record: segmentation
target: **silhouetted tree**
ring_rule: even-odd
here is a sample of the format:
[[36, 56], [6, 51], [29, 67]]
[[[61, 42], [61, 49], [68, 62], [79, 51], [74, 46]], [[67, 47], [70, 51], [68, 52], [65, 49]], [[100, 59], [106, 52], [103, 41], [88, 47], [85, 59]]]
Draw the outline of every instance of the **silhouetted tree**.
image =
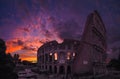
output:
[[0, 41], [0, 79], [17, 79], [17, 73], [16, 75], [13, 71], [15, 66], [12, 60], [12, 58], [11, 54], [7, 54], [6, 56], [5, 50], [6, 52], [6, 47], [5, 43], [1, 38]]
[[7, 55], [8, 60], [12, 61], [13, 63], [13, 58], [11, 54], [9, 52]]
[[32, 65], [32, 62], [25, 60], [22, 61], [23, 65]]
[[21, 62], [21, 59], [18, 58], [20, 57], [19, 54], [14, 54], [13, 58], [14, 60], [15, 65], [16, 64]]
[[116, 70], [120, 70], [120, 60], [114, 59], [112, 59], [109, 63], [107, 67], [112, 68], [114, 68]]

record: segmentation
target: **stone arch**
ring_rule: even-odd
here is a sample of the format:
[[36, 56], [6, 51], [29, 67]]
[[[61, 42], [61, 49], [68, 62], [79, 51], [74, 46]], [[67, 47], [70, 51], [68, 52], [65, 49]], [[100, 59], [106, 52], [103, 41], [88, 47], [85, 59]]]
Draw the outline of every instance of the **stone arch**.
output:
[[57, 66], [54, 66], [54, 72], [56, 75], [57, 71]]
[[47, 65], [46, 64], [45, 69], [47, 69]]
[[71, 66], [68, 65], [67, 68], [67, 74], [71, 74]]
[[52, 66], [50, 64], [49, 68], [49, 72], [52, 73]]
[[65, 54], [65, 52], [61, 51], [60, 53], [59, 51], [59, 63], [65, 63], [65, 57], [66, 59]]
[[65, 74], [65, 67], [64, 66], [60, 66], [59, 69], [59, 74]]
[[41, 66], [38, 67], [41, 69]]

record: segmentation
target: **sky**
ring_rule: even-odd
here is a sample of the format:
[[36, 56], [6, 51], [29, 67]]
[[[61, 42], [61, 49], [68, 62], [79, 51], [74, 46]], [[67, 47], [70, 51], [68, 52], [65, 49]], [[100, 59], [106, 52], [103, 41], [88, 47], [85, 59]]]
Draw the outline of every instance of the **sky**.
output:
[[37, 50], [40, 46], [49, 41], [55, 40], [59, 42], [62, 42], [64, 38], [75, 39], [80, 40], [85, 24], [88, 14], [89, 14], [95, 10], [97, 10], [99, 13], [105, 25], [107, 32], [107, 39], [108, 47], [115, 46], [119, 46], [120, 44], [120, 0], [0, 0], [0, 38], [1, 38], [6, 41], [6, 44], [7, 48], [6, 52], [11, 54], [14, 55], [15, 53], [20, 54], [21, 59], [24, 60], [36, 61]]

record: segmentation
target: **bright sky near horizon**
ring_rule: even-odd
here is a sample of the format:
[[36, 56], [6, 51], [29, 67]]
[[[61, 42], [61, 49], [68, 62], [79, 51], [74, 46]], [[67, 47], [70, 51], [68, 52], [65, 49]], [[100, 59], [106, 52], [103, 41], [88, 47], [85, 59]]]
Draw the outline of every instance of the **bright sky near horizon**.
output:
[[37, 50], [40, 46], [46, 42], [53, 40], [58, 40], [56, 41], [60, 42], [65, 38], [69, 38], [80, 39], [84, 26], [86, 21], [87, 15], [95, 10], [97, 10], [101, 16], [105, 25], [106, 26], [108, 39], [107, 40], [109, 45], [114, 44], [118, 44], [118, 41], [120, 44], [120, 0], [0, 0], [0, 38], [4, 39], [6, 42], [7, 47], [7, 51], [5, 52], [9, 52], [13, 54], [18, 53], [22, 59], [23, 60], [36, 61], [36, 58]]

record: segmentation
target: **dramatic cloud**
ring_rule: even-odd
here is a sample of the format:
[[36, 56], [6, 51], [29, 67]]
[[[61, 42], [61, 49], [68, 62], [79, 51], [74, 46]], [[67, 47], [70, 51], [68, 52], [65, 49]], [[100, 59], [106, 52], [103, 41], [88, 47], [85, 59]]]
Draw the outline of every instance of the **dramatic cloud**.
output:
[[[87, 16], [91, 12], [96, 9], [100, 14], [106, 27], [108, 39], [107, 38], [108, 45], [115, 44], [117, 44], [120, 40], [120, 31], [119, 33], [120, 27], [120, 1], [118, 0], [104, 0], [106, 1], [98, 0], [83, 0], [85, 1], [79, 0], [9, 0], [0, 0], [0, 37], [4, 39], [6, 42], [7, 48], [7, 52], [9, 52], [13, 54], [15, 53], [19, 53], [22, 57], [20, 58], [25, 59], [26, 59], [30, 58], [36, 60], [35, 57], [36, 57], [36, 53], [35, 53], [40, 46], [46, 42], [53, 40], [57, 40], [58, 42], [62, 42], [62, 39], [67, 38], [72, 38], [80, 40], [83, 30]], [[29, 57], [28, 53], [30, 53]]]
[[[80, 40], [81, 34], [81, 30], [78, 24], [78, 23], [73, 20], [70, 20], [66, 22], [61, 22], [56, 26], [58, 27], [54, 27], [59, 34], [59, 36], [62, 38], [64, 38], [69, 39], [67, 38], [71, 39], [72, 38]], [[79, 29], [76, 29], [77, 28]]]

